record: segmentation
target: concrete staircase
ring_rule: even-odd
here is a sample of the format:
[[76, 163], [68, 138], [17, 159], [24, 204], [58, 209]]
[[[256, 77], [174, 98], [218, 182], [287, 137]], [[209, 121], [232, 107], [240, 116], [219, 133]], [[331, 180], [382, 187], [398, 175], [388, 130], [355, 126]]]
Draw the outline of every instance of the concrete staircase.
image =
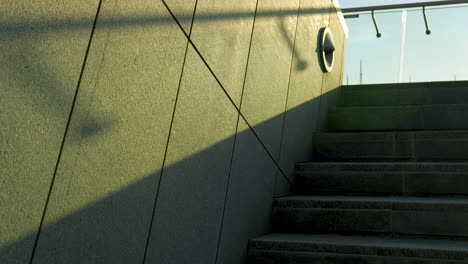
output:
[[249, 246], [249, 263], [265, 264], [308, 263], [330, 263], [429, 264], [468, 263], [468, 82], [425, 83], [351, 86], [343, 86], [338, 107], [329, 110], [329, 133], [315, 134], [316, 161], [297, 164], [297, 173], [294, 195], [277, 199], [273, 206], [273, 229], [275, 233], [251, 240]]

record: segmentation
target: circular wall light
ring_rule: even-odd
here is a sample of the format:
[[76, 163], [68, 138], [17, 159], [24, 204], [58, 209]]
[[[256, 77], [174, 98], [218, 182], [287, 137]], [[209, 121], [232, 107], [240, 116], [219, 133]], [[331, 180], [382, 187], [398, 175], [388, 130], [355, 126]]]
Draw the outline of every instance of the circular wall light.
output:
[[321, 29], [320, 28], [319, 37], [319, 57], [320, 63], [322, 67], [323, 72], [331, 72], [333, 68], [334, 62], [334, 55], [335, 49], [332, 32], [331, 32], [330, 28], [326, 27]]

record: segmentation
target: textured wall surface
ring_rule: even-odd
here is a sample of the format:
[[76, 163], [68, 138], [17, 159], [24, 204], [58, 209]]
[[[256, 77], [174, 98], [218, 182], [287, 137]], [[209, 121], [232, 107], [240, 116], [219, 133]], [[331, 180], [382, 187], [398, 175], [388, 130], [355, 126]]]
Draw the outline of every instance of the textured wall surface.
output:
[[[324, 129], [323, 122], [328, 106], [332, 104], [341, 82], [343, 56], [346, 39], [331, 0], [245, 0], [237, 1], [191, 0], [139, 1], [87, 0], [74, 3], [51, 1], [20, 1], [6, 0], [0, 18], [0, 89], [0, 263], [244, 263], [248, 240], [269, 232], [271, 207], [274, 198], [289, 193], [294, 174], [294, 163], [311, 159], [313, 132]], [[332, 28], [337, 48], [334, 72], [323, 74], [320, 68], [317, 53], [318, 30], [326, 25]]]

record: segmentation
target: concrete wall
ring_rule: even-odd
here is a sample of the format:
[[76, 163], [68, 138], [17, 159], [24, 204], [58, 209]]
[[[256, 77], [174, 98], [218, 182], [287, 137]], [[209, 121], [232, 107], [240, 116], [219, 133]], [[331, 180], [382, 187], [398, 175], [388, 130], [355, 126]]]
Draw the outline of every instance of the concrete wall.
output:
[[[0, 86], [1, 90], [0, 107], [0, 263], [149, 263], [243, 263], [248, 239], [269, 232], [271, 206], [273, 198], [290, 193], [295, 162], [311, 159], [313, 132], [319, 129], [329, 101], [328, 94], [341, 84], [341, 69], [345, 39], [342, 27], [330, 0], [259, 0], [225, 1], [208, 0], [124, 1], [113, 0], [55, 1], [7, 1], [0, 17]], [[316, 52], [318, 30], [329, 24], [338, 43], [336, 67], [332, 73], [322, 74]]]

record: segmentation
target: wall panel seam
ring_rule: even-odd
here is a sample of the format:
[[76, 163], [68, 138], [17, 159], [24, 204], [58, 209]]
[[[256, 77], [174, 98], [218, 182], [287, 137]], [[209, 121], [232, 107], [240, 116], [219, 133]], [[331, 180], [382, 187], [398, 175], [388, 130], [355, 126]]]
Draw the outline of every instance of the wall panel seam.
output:
[[[319, 101], [318, 112], [318, 116], [316, 122], [316, 127], [315, 132], [318, 132], [316, 131], [321, 130], [320, 122], [322, 121], [321, 118], [322, 106], [321, 108], [323, 97], [324, 97], [323, 93], [323, 89], [325, 80], [325, 73], [322, 74], [322, 79], [320, 92]], [[327, 25], [328, 27], [330, 23], [330, 19], [333, 5], [333, 0], [330, 1], [329, 11], [328, 16]]]
[[220, 245], [224, 223], [225, 212], [227, 203], [227, 199], [229, 190], [231, 177], [233, 166], [234, 157], [236, 148], [237, 137], [240, 119], [240, 112], [241, 112], [244, 93], [245, 87], [248, 68], [250, 58], [253, 35], [255, 24], [256, 17], [258, 6], [258, 0], [257, 0], [255, 9], [253, 19], [248, 50], [243, 82], [238, 111], [237, 112], [237, 120], [232, 152], [230, 165], [227, 183], [221, 220], [221, 225], [219, 230], [217, 247], [216, 251], [215, 264], [218, 263], [218, 259], [219, 255]]
[[164, 175], [164, 171], [166, 163], [167, 155], [169, 147], [171, 135], [179, 97], [181, 85], [185, 67], [186, 61], [189, 45], [189, 41], [191, 33], [192, 33], [193, 23], [197, 6], [198, 0], [196, 0], [192, 18], [190, 30], [188, 36], [185, 32], [175, 17], [166, 3], [162, 0], [162, 2], [175, 21], [183, 32], [187, 39], [186, 47], [180, 75], [176, 94], [170, 123], [168, 133], [163, 160], [161, 168], [161, 171], [156, 189], [156, 193], [153, 205], [153, 208], [151, 216], [150, 225], [148, 229], [147, 236], [143, 258], [142, 263], [144, 264], [146, 261], [153, 225], [155, 218], [156, 211], [159, 194], [160, 186]]
[[89, 39], [83, 60], [83, 61], [74, 95], [70, 109], [69, 114], [65, 128], [64, 134], [59, 151], [56, 164], [54, 170], [46, 200], [37, 233], [35, 239], [29, 262], [30, 264], [33, 263], [34, 258], [37, 248], [38, 243], [44, 223], [45, 217], [54, 185], [58, 170], [65, 144], [71, 122], [72, 117], [76, 104], [79, 91], [81, 86], [81, 82], [83, 77], [91, 47], [95, 30], [99, 16], [102, 4], [102, 0], [99, 0], [91, 31]]
[[[286, 115], [288, 103], [290, 87], [291, 83], [291, 78], [293, 65], [294, 55], [296, 51], [296, 40], [298, 25], [300, 12], [302, 1], [303, 0], [299, 0], [298, 8], [296, 16], [296, 22], [294, 35], [292, 49], [290, 64], [290, 67], [288, 79], [288, 85], [286, 95], [285, 104], [282, 121], [282, 125], [279, 143], [279, 148], [278, 161], [280, 165], [281, 163], [281, 157], [282, 149], [283, 143], [282, 145], [283, 140], [285, 125]], [[283, 174], [283, 176], [287, 178], [288, 182], [292, 181], [287, 175]], [[276, 186], [276, 181], [275, 183], [275, 188]]]

